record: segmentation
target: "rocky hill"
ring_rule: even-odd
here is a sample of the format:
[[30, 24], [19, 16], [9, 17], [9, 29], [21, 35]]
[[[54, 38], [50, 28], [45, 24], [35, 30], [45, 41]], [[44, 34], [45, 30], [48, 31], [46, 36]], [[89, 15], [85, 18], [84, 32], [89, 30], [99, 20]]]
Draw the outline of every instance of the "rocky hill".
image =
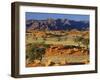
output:
[[26, 20], [26, 26], [27, 30], [69, 30], [73, 29], [82, 30], [88, 30], [89, 28], [89, 22], [87, 21], [78, 21], [66, 19], [55, 19], [49, 18], [45, 20], [33, 20], [35, 19], [30, 20]]

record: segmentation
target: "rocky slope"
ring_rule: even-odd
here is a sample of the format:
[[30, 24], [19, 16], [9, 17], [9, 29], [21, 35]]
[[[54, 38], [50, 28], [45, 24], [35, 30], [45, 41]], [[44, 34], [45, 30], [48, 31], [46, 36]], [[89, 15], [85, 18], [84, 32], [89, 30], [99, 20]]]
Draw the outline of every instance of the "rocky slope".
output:
[[79, 21], [64, 19], [56, 19], [48, 18], [50, 19], [42, 20], [37, 20], [31, 19], [33, 20], [27, 20], [26, 22], [26, 26], [27, 30], [69, 30], [73, 29], [82, 30], [88, 30], [89, 28], [89, 22], [87, 21]]

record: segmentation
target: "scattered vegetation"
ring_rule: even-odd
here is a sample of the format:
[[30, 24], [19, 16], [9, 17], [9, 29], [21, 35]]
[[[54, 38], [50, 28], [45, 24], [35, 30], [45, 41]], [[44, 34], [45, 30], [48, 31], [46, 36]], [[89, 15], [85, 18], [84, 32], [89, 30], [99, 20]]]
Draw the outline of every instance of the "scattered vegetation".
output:
[[[73, 34], [72, 31], [45, 31], [47, 30], [40, 32], [42, 31], [35, 31], [35, 30], [32, 32], [36, 32], [31, 34], [32, 36], [26, 38], [26, 60], [28, 60], [28, 63], [26, 63], [26, 66], [30, 65], [30, 63], [33, 64], [37, 64], [34, 66], [38, 65], [36, 66], [45, 66], [62, 65], [72, 64], [76, 63], [74, 61], [81, 63], [81, 62], [83, 63], [87, 63], [87, 60], [89, 63], [89, 55], [88, 57], [89, 49], [89, 37], [88, 35], [86, 39], [84, 36], [81, 36], [85, 33], [86, 35], [85, 31], [73, 31]], [[39, 35], [39, 32], [42, 33], [41, 36], [37, 36], [38, 33]], [[86, 62], [82, 61], [81, 59], [85, 59]], [[75, 63], [69, 63], [67, 62], [71, 62], [70, 61]], [[52, 55], [50, 56], [47, 55]], [[55, 57], [56, 54], [56, 58]], [[56, 61], [54, 60], [56, 59]], [[55, 62], [57, 61], [57, 63]], [[32, 35], [33, 34], [35, 35]], [[87, 55], [84, 55], [85, 54]]]

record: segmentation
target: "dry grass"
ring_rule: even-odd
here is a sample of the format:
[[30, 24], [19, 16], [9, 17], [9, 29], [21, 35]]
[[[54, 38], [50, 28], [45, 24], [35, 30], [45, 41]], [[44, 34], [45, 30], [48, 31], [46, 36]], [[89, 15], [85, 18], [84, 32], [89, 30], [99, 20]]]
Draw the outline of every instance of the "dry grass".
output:
[[[82, 64], [80, 63], [84, 64], [88, 64], [89, 62], [89, 54], [88, 50], [83, 49], [83, 52], [82, 49], [77, 49], [79, 50], [75, 49], [74, 51], [74, 48], [70, 49], [71, 50], [65, 49], [65, 50], [61, 48], [58, 49], [59, 45], [68, 46], [72, 46], [72, 45], [74, 46], [85, 47], [87, 46], [81, 43], [79, 46], [79, 43], [75, 41], [75, 36], [80, 36], [84, 38], [89, 38], [89, 32], [87, 31], [78, 31], [74, 32], [70, 31], [72, 32], [66, 32], [62, 34], [64, 34], [63, 36], [68, 38], [59, 40], [58, 39], [57, 37], [52, 37], [46, 38], [48, 37], [43, 38], [41, 37], [42, 36], [35, 33], [36, 36], [35, 37], [33, 36], [27, 37], [26, 35], [26, 44], [31, 44], [29, 43], [33, 44], [36, 43], [34, 44], [39, 44], [41, 43], [51, 45], [58, 45], [56, 46], [57, 48], [55, 49], [51, 49], [51, 52], [50, 52], [48, 47], [46, 50], [44, 56], [43, 56], [41, 61], [38, 63], [34, 60], [32, 60], [34, 61], [27, 64], [26, 62], [26, 67], [30, 67], [45, 66], [56, 66], [69, 65], [74, 64], [78, 65], [76, 64]], [[44, 33], [42, 32], [43, 35], [46, 36], [46, 31]], [[53, 31], [49, 32], [49, 33], [54, 34], [54, 32]], [[36, 38], [37, 34], [39, 36]], [[57, 33], [61, 34], [59, 32], [59, 31]], [[48, 30], [47, 32], [48, 34]], [[27, 49], [27, 46], [26, 47]], [[75, 52], [72, 52], [73, 51]]]

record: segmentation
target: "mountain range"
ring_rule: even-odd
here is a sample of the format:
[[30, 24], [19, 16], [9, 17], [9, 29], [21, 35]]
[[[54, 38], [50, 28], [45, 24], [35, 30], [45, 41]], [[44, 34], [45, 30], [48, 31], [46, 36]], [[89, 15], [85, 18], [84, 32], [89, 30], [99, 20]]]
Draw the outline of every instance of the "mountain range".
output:
[[26, 29], [28, 30], [32, 29], [33, 30], [69, 30], [73, 29], [82, 30], [88, 30], [89, 28], [89, 21], [78, 21], [66, 19], [59, 19], [47, 18], [49, 19], [41, 20], [36, 20], [34, 19], [30, 20], [26, 20]]

